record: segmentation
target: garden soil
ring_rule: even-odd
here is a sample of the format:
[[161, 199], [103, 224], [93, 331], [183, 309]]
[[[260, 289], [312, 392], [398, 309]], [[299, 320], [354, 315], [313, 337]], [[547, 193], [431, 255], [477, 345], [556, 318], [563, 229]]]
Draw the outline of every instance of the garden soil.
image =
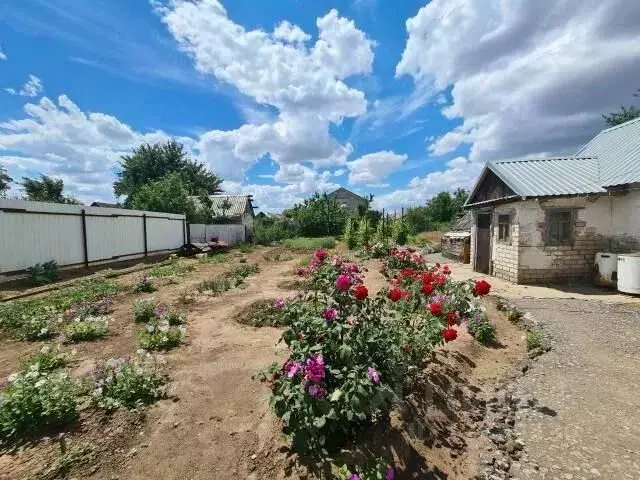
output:
[[[269, 409], [266, 387], [251, 377], [259, 370], [286, 358], [286, 350], [278, 341], [282, 330], [268, 327], [256, 328], [245, 326], [236, 321], [239, 314], [257, 301], [296, 295], [280, 287], [284, 279], [290, 279], [302, 256], [279, 262], [265, 261], [265, 249], [259, 249], [248, 255], [248, 262], [260, 264], [261, 272], [247, 279], [242, 286], [216, 297], [197, 293], [196, 283], [228, 268], [228, 264], [198, 264], [195, 271], [171, 280], [161, 280], [161, 289], [150, 296], [174, 305], [184, 293], [197, 295], [195, 303], [187, 305], [189, 336], [185, 345], [167, 354], [172, 383], [169, 398], [159, 402], [142, 414], [91, 417], [84, 409], [82, 427], [67, 434], [66, 448], [86, 441], [94, 447], [96, 457], [70, 472], [67, 478], [106, 480], [179, 479], [270, 479], [326, 477], [326, 473], [296, 462], [282, 437], [279, 422]], [[392, 455], [403, 472], [398, 478], [469, 479], [475, 474], [479, 456], [479, 435], [485, 408], [483, 396], [526, 355], [522, 333], [487, 303], [490, 317], [497, 326], [498, 343], [492, 348], [481, 346], [465, 333], [440, 352], [411, 393], [394, 413], [388, 425], [378, 425], [356, 442], [357, 446], [345, 449], [340, 458], [346, 461], [377, 453]], [[135, 352], [137, 327], [133, 324], [132, 304], [140, 295], [119, 295], [110, 338], [101, 342], [81, 344], [75, 347], [74, 363], [78, 374], [90, 368], [95, 358]], [[47, 470], [61, 443], [53, 438], [22, 447], [0, 456], [0, 479], [30, 479]], [[39, 347], [3, 342], [0, 349], [0, 376], [14, 371], [22, 356]], [[366, 282], [372, 293], [386, 285], [379, 261], [366, 261]], [[232, 257], [229, 261], [238, 262], [247, 256]]]

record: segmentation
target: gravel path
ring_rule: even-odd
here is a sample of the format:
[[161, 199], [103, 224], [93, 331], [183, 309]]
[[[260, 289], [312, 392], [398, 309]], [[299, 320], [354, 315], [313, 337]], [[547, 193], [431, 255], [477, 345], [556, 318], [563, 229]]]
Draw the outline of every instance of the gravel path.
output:
[[640, 479], [640, 313], [622, 306], [611, 305], [596, 301], [574, 300], [520, 299], [515, 302], [523, 311], [529, 311], [552, 337], [553, 350], [538, 358], [527, 374], [519, 379], [514, 386], [516, 395], [521, 399], [517, 415], [516, 430], [526, 445], [526, 453], [521, 461], [513, 463], [510, 472], [514, 479]]

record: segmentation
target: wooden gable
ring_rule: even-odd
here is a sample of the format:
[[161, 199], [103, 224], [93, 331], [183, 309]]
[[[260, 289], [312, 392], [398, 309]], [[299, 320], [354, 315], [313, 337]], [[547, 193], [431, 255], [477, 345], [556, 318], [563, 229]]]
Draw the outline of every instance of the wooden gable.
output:
[[515, 195], [517, 194], [491, 170], [487, 168], [480, 183], [474, 191], [467, 203], [470, 205], [494, 200], [498, 200]]

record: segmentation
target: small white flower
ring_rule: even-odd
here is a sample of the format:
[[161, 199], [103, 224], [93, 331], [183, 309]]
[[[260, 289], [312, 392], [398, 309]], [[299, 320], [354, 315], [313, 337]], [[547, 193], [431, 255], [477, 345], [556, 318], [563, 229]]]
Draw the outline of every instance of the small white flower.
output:
[[158, 328], [160, 332], [165, 333], [169, 331], [169, 326], [167, 325], [160, 325]]
[[153, 325], [147, 325], [146, 329], [149, 333], [153, 333], [155, 329]]
[[13, 373], [7, 377], [8, 382], [13, 383], [19, 376], [19, 374], [17, 373]]
[[136, 352], [137, 355], [143, 355], [145, 352], [145, 350], [143, 349], [138, 349]]

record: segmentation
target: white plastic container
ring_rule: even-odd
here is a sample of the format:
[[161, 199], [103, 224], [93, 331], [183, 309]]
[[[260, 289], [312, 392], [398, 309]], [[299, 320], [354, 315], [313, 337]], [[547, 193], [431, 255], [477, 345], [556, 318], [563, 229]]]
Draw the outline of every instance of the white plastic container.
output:
[[596, 268], [595, 283], [600, 286], [611, 287], [615, 288], [617, 282], [618, 262], [618, 255], [614, 253], [602, 252], [597, 252], [595, 258]]
[[621, 292], [633, 294], [640, 294], [640, 253], [630, 254], [618, 255], [618, 282], [617, 286], [619, 291]]

